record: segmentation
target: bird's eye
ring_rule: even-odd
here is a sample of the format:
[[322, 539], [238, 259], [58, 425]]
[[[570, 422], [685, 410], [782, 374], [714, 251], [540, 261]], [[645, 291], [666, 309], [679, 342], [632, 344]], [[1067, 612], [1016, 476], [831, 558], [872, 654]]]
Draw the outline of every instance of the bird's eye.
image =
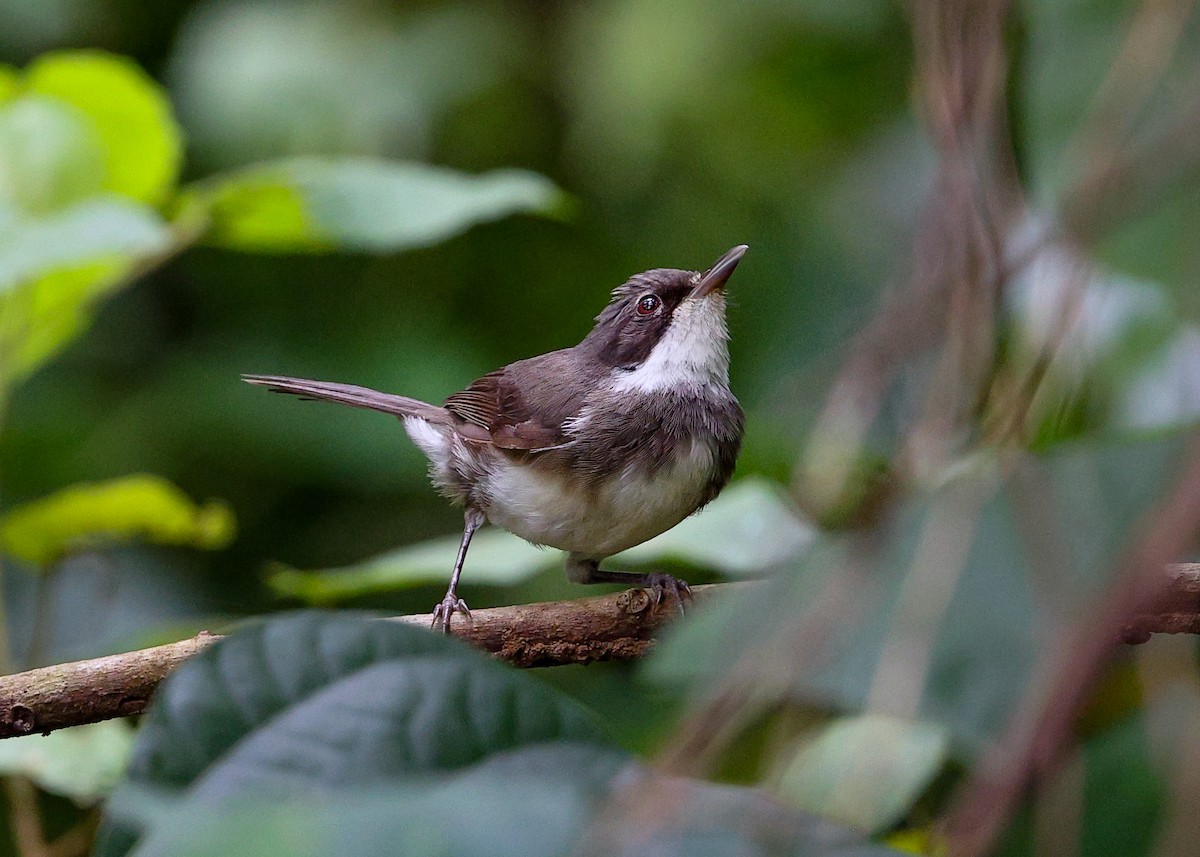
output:
[[653, 294], [648, 294], [639, 299], [637, 306], [637, 313], [641, 316], [650, 316], [660, 307], [661, 301], [659, 297]]

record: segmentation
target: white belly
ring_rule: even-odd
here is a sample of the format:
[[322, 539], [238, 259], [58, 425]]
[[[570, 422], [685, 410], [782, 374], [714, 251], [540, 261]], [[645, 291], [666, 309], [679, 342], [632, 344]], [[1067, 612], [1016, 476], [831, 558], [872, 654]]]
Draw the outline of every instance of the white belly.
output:
[[505, 460], [493, 469], [485, 492], [490, 499], [485, 511], [490, 521], [527, 540], [598, 559], [637, 545], [674, 526], [697, 509], [716, 468], [715, 449], [706, 442], [695, 440], [675, 460], [652, 477], [630, 470], [609, 479], [605, 484], [589, 489], [556, 473], [543, 472], [526, 465], [516, 465]]

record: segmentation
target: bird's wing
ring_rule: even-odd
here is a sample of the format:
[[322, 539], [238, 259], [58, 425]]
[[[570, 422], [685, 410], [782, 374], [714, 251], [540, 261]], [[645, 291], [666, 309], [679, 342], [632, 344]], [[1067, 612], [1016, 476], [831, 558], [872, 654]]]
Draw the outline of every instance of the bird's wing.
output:
[[462, 391], [447, 398], [444, 407], [465, 423], [486, 430], [492, 444], [503, 449], [536, 451], [559, 446], [568, 440], [564, 428], [566, 421], [578, 414], [591, 384], [589, 375], [572, 349], [565, 349], [514, 363], [481, 377]]

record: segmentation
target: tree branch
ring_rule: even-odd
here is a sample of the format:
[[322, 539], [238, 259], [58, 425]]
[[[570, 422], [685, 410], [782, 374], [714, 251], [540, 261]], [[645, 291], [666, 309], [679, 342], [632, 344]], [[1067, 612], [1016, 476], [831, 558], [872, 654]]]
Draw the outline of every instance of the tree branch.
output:
[[[656, 605], [647, 589], [632, 589], [617, 593], [568, 601], [538, 603], [472, 611], [472, 622], [456, 618], [451, 632], [473, 645], [522, 668], [638, 658], [648, 650], [656, 631], [678, 614], [678, 607], [668, 600]], [[126, 653], [41, 668], [0, 678], [0, 738], [19, 736], [141, 713], [146, 707], [157, 684], [185, 660], [222, 637], [205, 631], [187, 640]], [[701, 603], [716, 594], [745, 584], [722, 584], [692, 587], [695, 601]], [[390, 619], [429, 628], [433, 616], [417, 614]]]
[[[481, 649], [522, 668], [638, 658], [648, 650], [657, 631], [677, 615], [677, 608], [668, 601], [654, 605], [648, 590], [632, 589], [618, 593], [566, 601], [529, 604], [472, 611], [473, 622], [456, 621], [452, 633]], [[41, 668], [0, 678], [0, 739], [142, 713], [158, 683], [186, 659], [222, 637], [203, 631], [194, 638], [142, 650]], [[1154, 633], [1200, 633], [1200, 564], [1169, 565], [1162, 597], [1154, 608], [1136, 615], [1115, 632], [1128, 643], [1144, 642]], [[718, 594], [751, 584], [720, 584], [693, 587], [695, 600], [701, 603]], [[428, 627], [433, 618], [428, 614], [396, 617], [392, 620]]]

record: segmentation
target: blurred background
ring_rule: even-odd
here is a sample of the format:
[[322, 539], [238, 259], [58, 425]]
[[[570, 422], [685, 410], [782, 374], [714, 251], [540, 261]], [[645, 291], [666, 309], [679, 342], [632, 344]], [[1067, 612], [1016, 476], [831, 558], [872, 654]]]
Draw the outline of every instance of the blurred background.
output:
[[[461, 518], [428, 488], [422, 459], [391, 420], [271, 398], [238, 383], [241, 372], [291, 374], [357, 383], [437, 401], [500, 364], [579, 341], [614, 286], [647, 267], [703, 268], [736, 242], [753, 247], [732, 291], [733, 387], [751, 416], [740, 472], [786, 480], [840, 344], [870, 314], [875, 295], [892, 282], [932, 160], [908, 106], [909, 41], [899, 9], [884, 3], [753, 4], [600, 3], [168, 2], [8, 2], [1, 8], [0, 60], [19, 66], [50, 49], [85, 45], [132, 56], [166, 86], [187, 140], [185, 179], [296, 154], [368, 155], [431, 162], [470, 172], [517, 166], [546, 174], [572, 197], [564, 218], [515, 217], [477, 228], [433, 248], [395, 255], [264, 256], [209, 249], [190, 250], [105, 303], [89, 332], [16, 391], [0, 446], [4, 501], [18, 504], [70, 483], [146, 470], [168, 477], [194, 497], [224, 497], [238, 514], [240, 536], [185, 583], [188, 604], [216, 613], [257, 609], [264, 560], [314, 567], [342, 565], [402, 544], [459, 529]], [[546, 594], [566, 597], [572, 590], [551, 573]]]
[[[1200, 194], [1196, 194], [1200, 78], [1194, 60], [1200, 30], [1191, 3], [1027, 0], [976, 14], [964, 3], [956, 26], [935, 19], [939, 4], [848, 0], [582, 0], [576, 3], [347, 0], [0, 0], [0, 62], [16, 72], [47, 52], [84, 47], [130, 57], [164, 89], [183, 137], [183, 184], [294, 156], [367, 157], [434, 164], [473, 174], [511, 167], [543, 175], [561, 191], [553, 203], [482, 221], [437, 243], [314, 252], [248, 252], [233, 241], [184, 242], [109, 297], [64, 350], [10, 387], [0, 440], [0, 508], [18, 508], [72, 484], [154, 472], [196, 500], [221, 499], [237, 521], [237, 536], [213, 551], [134, 545], [66, 557], [51, 576], [5, 575], [14, 662], [30, 666], [126, 649], [298, 603], [266, 584], [272, 570], [341, 568], [408, 544], [459, 533], [462, 518], [428, 487], [424, 462], [395, 422], [378, 415], [272, 397], [239, 382], [239, 373], [283, 374], [355, 383], [436, 401], [503, 363], [578, 342], [616, 284], [652, 266], [702, 269], [738, 242], [752, 247], [731, 283], [732, 385], [749, 417], [736, 480], [761, 479], [809, 544], [817, 530], [872, 534], [945, 582], [860, 570], [846, 586], [880, 582], [880, 610], [935, 603], [966, 579], [949, 613], [914, 614], [913, 627], [959, 617], [949, 660], [930, 667], [931, 702], [863, 607], [876, 649], [863, 662], [899, 679], [816, 683], [835, 706], [945, 716], [973, 751], [995, 738], [1039, 659], [1066, 633], [1113, 579], [1102, 574], [1190, 459], [1181, 440], [1200, 411]], [[664, 731], [685, 694], [636, 681], [628, 666], [557, 669], [550, 678], [607, 715], [627, 747], [643, 748]], [[507, 587], [468, 564], [461, 591], [472, 607], [579, 596], [553, 561]], [[425, 613], [445, 586], [429, 574], [413, 585], [352, 593], [346, 604]], [[1023, 489], [1001, 499], [1003, 523], [991, 526], [985, 493], [954, 482], [987, 471], [990, 490], [1029, 466]], [[1105, 725], [1136, 709], [1141, 685], [1127, 668], [1108, 690]], [[788, 590], [780, 610], [816, 603], [808, 568], [855, 563], [818, 554], [788, 565], [809, 589]], [[687, 642], [715, 662], [712, 629], [679, 640], [655, 673], [688, 675]], [[963, 778], [944, 745], [911, 797]], [[976, 538], [970, 558], [930, 546], [915, 535], [933, 530]], [[880, 511], [933, 494], [931, 519], [910, 526]], [[1168, 560], [1186, 559], [1197, 529], [1190, 517], [1173, 529]], [[1148, 785], [1129, 799], [1153, 818], [1161, 794]], [[719, 579], [722, 569], [701, 561], [687, 571], [694, 583]], [[1167, 658], [1173, 676], [1195, 656], [1189, 647]], [[999, 676], [981, 664], [1011, 651]], [[751, 763], [723, 773], [756, 782]], [[157, 201], [168, 220], [187, 208]], [[1053, 565], [1071, 581], [1037, 577]]]

